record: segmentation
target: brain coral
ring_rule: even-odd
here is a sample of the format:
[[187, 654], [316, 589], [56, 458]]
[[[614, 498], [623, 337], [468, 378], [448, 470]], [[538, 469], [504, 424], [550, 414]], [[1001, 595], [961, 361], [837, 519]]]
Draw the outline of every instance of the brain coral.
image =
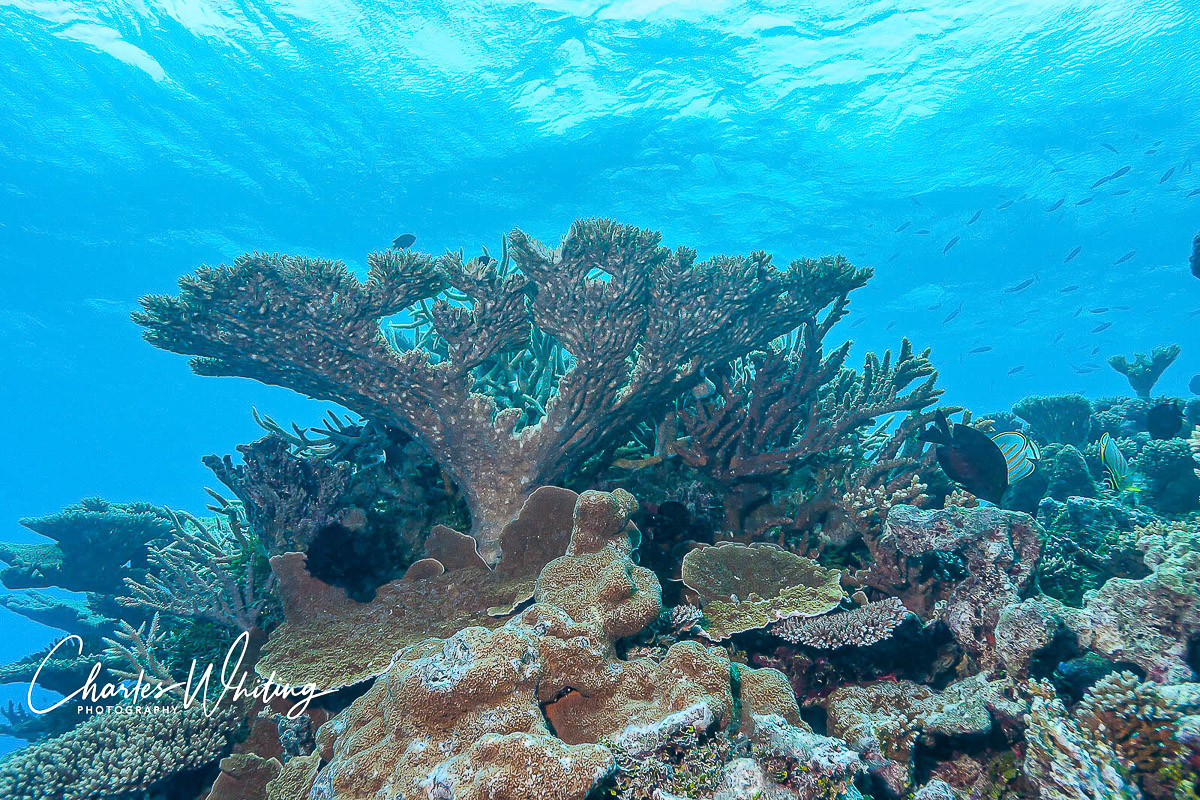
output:
[[816, 562], [769, 544], [746, 545], [725, 543], [717, 546], [701, 546], [689, 552], [683, 559], [682, 576], [685, 585], [698, 595], [704, 618], [702, 624], [704, 633], [713, 640], [725, 639], [736, 633], [762, 628], [773, 622], [791, 617], [809, 617], [824, 614], [836, 607], [843, 597], [839, 571], [822, 569]]

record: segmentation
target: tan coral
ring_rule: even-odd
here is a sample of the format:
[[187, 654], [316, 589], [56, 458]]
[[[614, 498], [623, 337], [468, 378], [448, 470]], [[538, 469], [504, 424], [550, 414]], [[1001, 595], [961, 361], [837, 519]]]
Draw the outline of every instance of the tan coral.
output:
[[350, 598], [344, 590], [321, 582], [306, 571], [304, 554], [291, 552], [270, 559], [278, 580], [286, 621], [271, 634], [256, 668], [263, 677], [274, 673], [278, 680], [296, 685], [312, 683], [323, 689], [335, 689], [374, 677], [386, 670], [394, 653], [427, 637], [447, 637], [467, 626], [499, 627], [504, 621], [496, 616], [531, 598], [538, 573], [546, 563], [566, 550], [572, 528], [572, 515], [577, 495], [566, 489], [543, 487], [531, 494], [518, 519], [508, 525], [503, 535], [506, 557], [494, 570], [488, 567], [476, 551], [474, 539], [442, 526], [433, 529], [426, 546], [428, 558], [414, 564], [402, 579], [380, 586], [371, 602], [361, 603]]
[[844, 613], [836, 613], [810, 618], [795, 617], [783, 621], [771, 627], [770, 632], [790, 642], [820, 649], [836, 649], [849, 646], [866, 647], [889, 638], [898, 626], [912, 615], [899, 598], [891, 597], [878, 602], [863, 605]]
[[765, 627], [770, 623], [791, 617], [821, 615], [835, 608], [844, 596], [840, 583], [840, 571], [823, 569], [814, 561], [768, 544], [745, 545], [725, 543], [717, 546], [701, 546], [689, 552], [683, 559], [682, 576], [685, 585], [698, 596], [704, 616], [702, 628], [706, 636], [715, 640], [725, 639], [736, 633]]

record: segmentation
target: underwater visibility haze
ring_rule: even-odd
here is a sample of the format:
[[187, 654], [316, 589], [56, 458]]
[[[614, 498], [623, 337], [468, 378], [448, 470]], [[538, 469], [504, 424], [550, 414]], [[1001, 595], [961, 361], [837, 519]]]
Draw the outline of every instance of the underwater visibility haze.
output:
[[[0, 0], [0, 357], [7, 456], [0, 467], [0, 797], [123, 800], [499, 800], [1200, 798], [1200, 164], [1200, 5], [1162, 0], [974, 0], [787, 3], [653, 0], [448, 3]], [[233, 647], [244, 684], [220, 697], [218, 676]], [[205, 704], [187, 697], [207, 664], [217, 669]], [[76, 701], [90, 684], [118, 695]]]

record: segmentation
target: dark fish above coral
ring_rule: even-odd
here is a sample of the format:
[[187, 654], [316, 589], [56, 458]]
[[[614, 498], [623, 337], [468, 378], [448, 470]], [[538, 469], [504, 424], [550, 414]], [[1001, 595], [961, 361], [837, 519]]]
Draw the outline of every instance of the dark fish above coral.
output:
[[409, 233], [405, 233], [397, 237], [393, 240], [392, 247], [399, 249], [406, 249], [416, 242], [416, 235]]
[[1188, 383], [1189, 390], [1192, 394], [1200, 396], [1200, 374], [1195, 374]]
[[1159, 440], [1172, 438], [1179, 433], [1183, 426], [1184, 416], [1183, 412], [1180, 408], [1177, 401], [1170, 401], [1158, 404], [1151, 408], [1147, 415], [1147, 429], [1153, 439]]
[[939, 411], [935, 423], [920, 434], [920, 440], [936, 445], [935, 454], [941, 468], [951, 479], [976, 496], [991, 503], [999, 504], [1009, 484], [1008, 476], [1009, 467], [1004, 454], [996, 443], [980, 430], [960, 423], [951, 426], [943, 413]]

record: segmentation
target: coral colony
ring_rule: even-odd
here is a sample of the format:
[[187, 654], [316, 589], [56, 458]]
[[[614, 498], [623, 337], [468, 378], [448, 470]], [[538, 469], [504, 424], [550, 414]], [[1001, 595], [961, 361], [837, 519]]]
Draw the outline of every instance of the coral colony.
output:
[[[15, 799], [202, 798], [213, 800], [621, 800], [843, 798], [1197, 798], [1200, 777], [1200, 403], [1154, 397], [1154, 383], [1180, 352], [1174, 345], [1109, 363], [1130, 379], [1130, 397], [1028, 397], [1009, 411], [981, 414], [941, 405], [934, 360], [908, 343], [851, 366], [848, 342], [828, 341], [870, 272], [833, 257], [775, 265], [765, 252], [699, 261], [694, 250], [664, 248], [657, 233], [602, 220], [579, 221], [553, 250], [514, 230], [499, 255], [429, 257], [408, 245], [372, 254], [364, 281], [338, 262], [255, 253], [182, 279], [178, 297], [148, 296], [135, 319], [152, 345], [189, 356], [198, 375], [249, 377], [343, 407], [313, 428], [255, 415], [267, 435], [231, 456], [205, 458], [221, 487], [206, 518], [144, 504], [87, 499], [50, 517], [21, 520], [47, 543], [0, 545], [10, 609], [78, 638], [2, 668], [6, 684], [36, 683], [69, 699], [46, 714], [10, 705], [4, 731], [30, 743], [0, 764], [0, 797]], [[83, 706], [80, 686], [125, 688]], [[209, 704], [187, 702], [209, 664]], [[132, 684], [164, 688], [150, 700], [128, 700]], [[49, 586], [83, 594], [77, 602], [36, 591]], [[228, 661], [240, 641], [240, 676]]]

